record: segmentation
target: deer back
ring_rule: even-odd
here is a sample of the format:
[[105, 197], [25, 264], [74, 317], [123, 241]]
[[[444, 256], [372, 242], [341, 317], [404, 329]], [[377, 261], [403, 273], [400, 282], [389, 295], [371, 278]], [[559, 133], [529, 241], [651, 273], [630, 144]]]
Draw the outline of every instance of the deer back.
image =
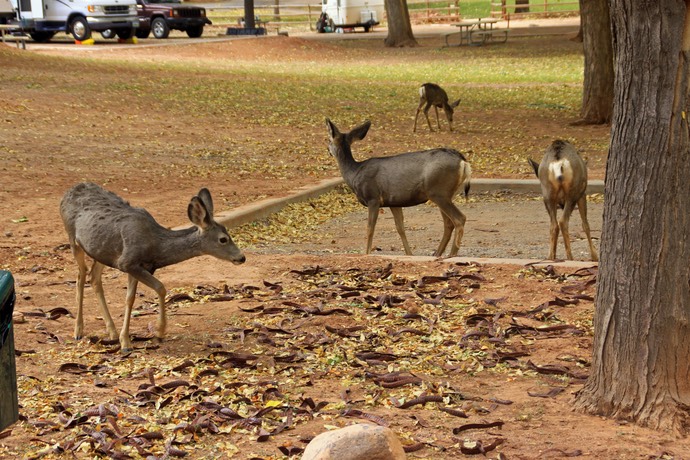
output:
[[60, 212], [71, 244], [79, 246], [92, 258], [103, 264], [127, 272], [134, 266], [141, 267], [152, 273], [158, 268], [173, 264], [203, 254], [207, 254], [236, 263], [242, 263], [245, 257], [235, 245], [224, 227], [216, 222], [199, 197], [192, 198], [189, 206], [194, 208], [194, 215], [189, 210], [190, 218], [196, 226], [176, 232], [159, 225], [147, 210], [130, 206], [125, 200], [93, 183], [81, 183], [68, 190], [61, 201]]

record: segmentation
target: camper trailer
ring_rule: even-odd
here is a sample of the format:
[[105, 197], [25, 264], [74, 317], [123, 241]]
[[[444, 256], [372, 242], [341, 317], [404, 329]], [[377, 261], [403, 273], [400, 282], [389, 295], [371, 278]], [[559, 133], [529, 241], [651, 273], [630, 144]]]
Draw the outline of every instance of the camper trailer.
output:
[[16, 16], [8, 23], [29, 34], [33, 40], [40, 42], [46, 42], [50, 40], [59, 32], [70, 34], [78, 41], [83, 41], [91, 38], [92, 31], [103, 31], [109, 29], [113, 30], [120, 38], [127, 39], [133, 37], [138, 24], [136, 0], [10, 0]]
[[358, 27], [362, 27], [367, 32], [382, 20], [384, 13], [384, 0], [322, 0], [321, 30], [318, 24], [316, 29], [320, 32], [332, 31], [341, 32]]
[[7, 22], [15, 18], [15, 13], [13, 8], [9, 0], [0, 0], [0, 24], [7, 24]]

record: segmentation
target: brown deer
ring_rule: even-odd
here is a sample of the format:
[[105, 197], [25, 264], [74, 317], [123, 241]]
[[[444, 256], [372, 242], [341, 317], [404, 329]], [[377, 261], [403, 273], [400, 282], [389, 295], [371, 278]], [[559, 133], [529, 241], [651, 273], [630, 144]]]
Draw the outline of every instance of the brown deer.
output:
[[[568, 227], [571, 214], [576, 204], [580, 213], [583, 228], [589, 243], [591, 258], [594, 262], [598, 260], [597, 252], [593, 244], [587, 217], [586, 189], [588, 180], [586, 163], [582, 159], [572, 144], [561, 140], [556, 140], [547, 149], [539, 165], [529, 157], [528, 160], [540, 182], [545, 206], [550, 218], [550, 244], [549, 259], [555, 259], [559, 229], [563, 235], [567, 259], [573, 260]], [[563, 209], [561, 220], [557, 220], [557, 207]]]
[[454, 231], [455, 235], [450, 251], [450, 257], [456, 256], [462, 239], [466, 218], [453, 202], [453, 197], [462, 186], [466, 197], [470, 186], [471, 168], [464, 156], [456, 150], [443, 148], [398, 154], [393, 156], [372, 158], [359, 162], [353, 158], [351, 148], [352, 143], [365, 137], [371, 125], [369, 120], [346, 133], [341, 133], [330, 120], [326, 120], [330, 140], [329, 153], [336, 158], [343, 178], [356, 195], [360, 203], [368, 207], [367, 243], [366, 254], [371, 252], [374, 231], [380, 207], [389, 207], [407, 255], [412, 255], [404, 230], [403, 207], [415, 206], [432, 200], [440, 209], [444, 224], [444, 233], [434, 256], [441, 257]]
[[232, 240], [225, 227], [213, 220], [213, 202], [209, 191], [203, 187], [190, 201], [187, 212], [194, 227], [176, 231], [160, 226], [146, 210], [132, 207], [118, 196], [92, 183], [79, 183], [66, 192], [60, 204], [60, 212], [79, 271], [77, 283], [77, 314], [75, 326], [75, 339], [81, 339], [83, 332], [83, 294], [87, 271], [86, 254], [93, 259], [90, 275], [92, 285], [96, 293], [110, 339], [117, 339], [117, 333], [106, 303], [101, 277], [103, 269], [106, 265], [128, 274], [125, 316], [119, 338], [122, 353], [133, 350], [129, 334], [129, 325], [138, 282], [142, 283], [158, 293], [159, 309], [156, 333], [158, 339], [163, 339], [166, 327], [165, 304], [166, 288], [153, 274], [156, 270], [201, 255], [209, 255], [238, 264], [245, 262], [245, 257]]
[[447, 93], [439, 85], [432, 83], [424, 83], [419, 89], [420, 101], [416, 112], [413, 132], [416, 132], [417, 122], [418, 116], [421, 109], [426, 104], [423, 111], [430, 130], [433, 131], [428, 115], [429, 108], [433, 106], [435, 110], [437, 122], [437, 126], [440, 132], [440, 122], [439, 120], [438, 107], [443, 109], [449, 124], [449, 130], [453, 131], [452, 123], [454, 109], [460, 104], [460, 99], [450, 104]]

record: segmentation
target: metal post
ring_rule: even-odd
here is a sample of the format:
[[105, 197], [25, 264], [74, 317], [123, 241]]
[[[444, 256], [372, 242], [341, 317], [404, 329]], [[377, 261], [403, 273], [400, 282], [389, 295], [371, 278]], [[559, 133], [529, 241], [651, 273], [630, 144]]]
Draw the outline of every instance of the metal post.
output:
[[250, 29], [255, 29], [256, 25], [255, 26], [254, 0], [244, 0], [244, 12], [245, 28]]

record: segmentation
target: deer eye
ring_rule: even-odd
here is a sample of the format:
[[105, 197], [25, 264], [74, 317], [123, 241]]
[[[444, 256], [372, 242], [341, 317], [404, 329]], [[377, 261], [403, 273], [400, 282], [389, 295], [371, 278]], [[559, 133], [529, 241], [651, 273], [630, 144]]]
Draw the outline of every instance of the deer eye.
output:
[[225, 236], [221, 236], [219, 239], [219, 243], [222, 245], [224, 245], [228, 244], [229, 240], [229, 238]]

